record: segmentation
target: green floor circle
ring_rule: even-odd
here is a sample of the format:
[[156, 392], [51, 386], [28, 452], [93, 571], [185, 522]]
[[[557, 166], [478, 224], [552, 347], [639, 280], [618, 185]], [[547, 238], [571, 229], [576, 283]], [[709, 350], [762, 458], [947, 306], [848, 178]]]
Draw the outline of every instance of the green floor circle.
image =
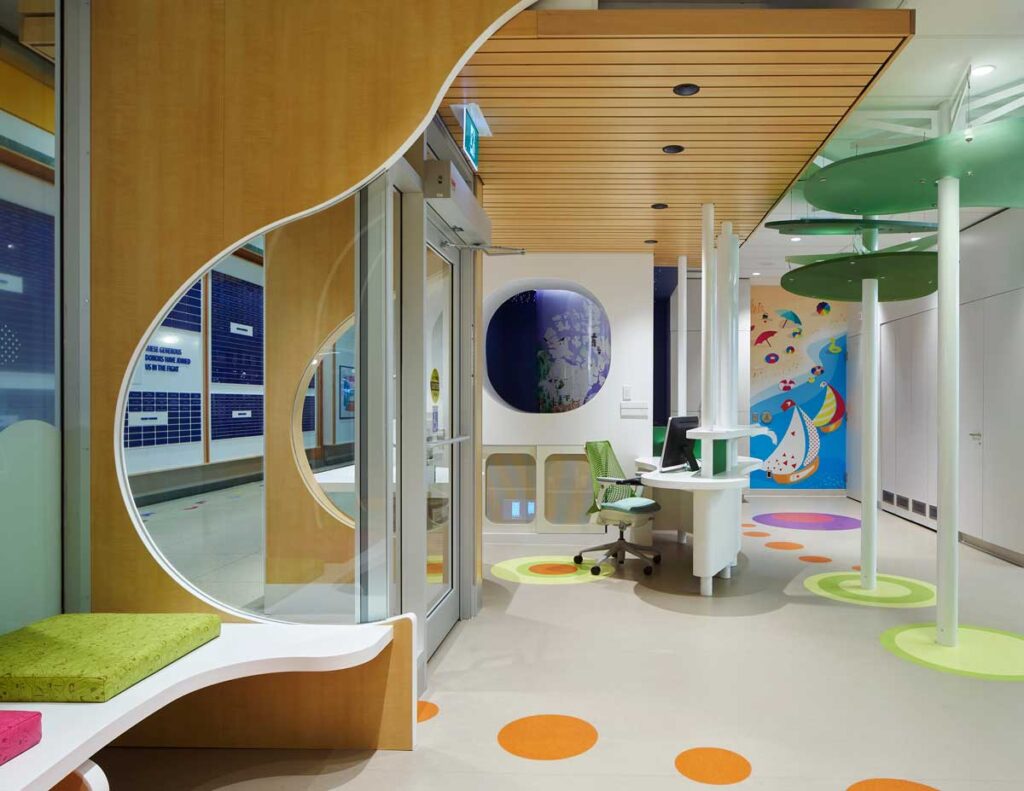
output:
[[[570, 556], [533, 556], [510, 559], [493, 564], [490, 570], [493, 576], [508, 581], [527, 584], [552, 585], [559, 585], [585, 583], [597, 581], [614, 573], [613, 564], [602, 565], [600, 575], [593, 575], [590, 570], [596, 563], [592, 560], [585, 560], [583, 564], [576, 566]], [[567, 567], [572, 566], [576, 569], [570, 573], [538, 573], [534, 568], [552, 567], [547, 570], [558, 572], [561, 566]]]
[[878, 574], [876, 588], [870, 591], [860, 589], [860, 573], [842, 572], [827, 572], [808, 577], [804, 582], [805, 588], [814, 594], [839, 601], [866, 606], [904, 608], [925, 607], [934, 605], [936, 595], [934, 586], [929, 583], [899, 576]]
[[960, 625], [958, 632], [958, 644], [955, 648], [942, 646], [935, 643], [936, 628], [934, 624], [912, 624], [892, 628], [881, 634], [881, 642], [886, 649], [901, 658], [932, 669], [959, 675], [990, 680], [1009, 681], [1024, 681], [1024, 635], [990, 628]]

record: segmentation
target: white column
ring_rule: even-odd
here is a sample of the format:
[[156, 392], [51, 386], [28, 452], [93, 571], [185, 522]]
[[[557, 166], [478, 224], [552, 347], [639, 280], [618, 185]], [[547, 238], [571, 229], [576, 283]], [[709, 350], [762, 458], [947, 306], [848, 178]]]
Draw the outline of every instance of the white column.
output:
[[702, 331], [701, 397], [700, 412], [702, 426], [711, 426], [717, 424], [717, 374], [718, 363], [716, 323], [717, 315], [716, 306], [717, 276], [715, 262], [714, 237], [714, 203], [704, 203], [702, 207]]
[[959, 302], [960, 275], [959, 224], [959, 180], [954, 177], [944, 177], [938, 181], [938, 360], [937, 396], [938, 426], [937, 643], [951, 647], [957, 644], [958, 616], [959, 464]]
[[738, 403], [737, 391], [738, 377], [738, 305], [739, 239], [732, 231], [732, 222], [723, 222], [716, 253], [718, 274], [717, 291], [718, 295], [717, 316], [719, 351], [719, 390], [718, 424], [724, 427], [736, 426]]
[[671, 309], [671, 352], [672, 356], [671, 367], [671, 392], [670, 415], [685, 415], [687, 411], [687, 321], [687, 291], [688, 287], [687, 270], [687, 256], [679, 256], [677, 261], [678, 273], [678, 283], [672, 298]]
[[877, 552], [879, 456], [879, 340], [878, 279], [864, 279], [862, 283], [861, 356], [861, 478], [862, 482], [861, 519], [861, 561], [860, 584], [864, 590], [873, 590], [876, 586], [877, 562]]

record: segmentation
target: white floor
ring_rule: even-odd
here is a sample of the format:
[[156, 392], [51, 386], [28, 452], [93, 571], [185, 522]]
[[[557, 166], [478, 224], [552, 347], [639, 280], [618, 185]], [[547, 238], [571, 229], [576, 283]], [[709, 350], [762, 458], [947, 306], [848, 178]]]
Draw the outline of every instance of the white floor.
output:
[[[827, 532], [758, 527], [781, 539], [803, 543], [807, 549], [789, 553], [765, 548], [766, 538], [745, 538], [740, 573], [730, 581], [717, 580], [714, 599], [699, 598], [686, 550], [663, 536], [664, 564], [648, 579], [634, 565], [615, 577], [578, 585], [517, 585], [486, 576], [482, 614], [458, 625], [430, 663], [429, 688], [421, 696], [440, 705], [440, 715], [420, 726], [416, 752], [363, 754], [289, 751], [106, 750], [98, 758], [116, 789], [436, 789], [441, 790], [687, 789], [704, 787], [677, 774], [673, 761], [678, 752], [696, 746], [723, 747], [743, 754], [754, 767], [751, 776], [737, 787], [775, 791], [842, 791], [858, 780], [880, 777], [911, 779], [945, 791], [1009, 791], [1023, 788], [1021, 754], [1024, 749], [1024, 684], [992, 682], [939, 673], [896, 659], [881, 647], [878, 637], [889, 626], [934, 620], [932, 608], [907, 610], [860, 607], [813, 597], [801, 585], [805, 576], [827, 570], [846, 570], [858, 560], [859, 531]], [[961, 622], [1024, 632], [1024, 570], [961, 547]], [[542, 713], [570, 714], [590, 721], [601, 735], [594, 749], [569, 760], [536, 763], [504, 753], [495, 740], [500, 727], [517, 717]], [[885, 513], [880, 518], [880, 571], [934, 581], [934, 534]], [[485, 544], [485, 562], [538, 554], [570, 554], [593, 539], [495, 536]], [[761, 512], [806, 510], [858, 515], [859, 505], [846, 499], [760, 497], [744, 506], [744, 518]], [[829, 555], [831, 564], [804, 564], [799, 554]]]
[[265, 563], [264, 557], [263, 483], [254, 482], [188, 497], [171, 500], [139, 508], [146, 528], [165, 557], [184, 577], [215, 599], [243, 609], [262, 609]]

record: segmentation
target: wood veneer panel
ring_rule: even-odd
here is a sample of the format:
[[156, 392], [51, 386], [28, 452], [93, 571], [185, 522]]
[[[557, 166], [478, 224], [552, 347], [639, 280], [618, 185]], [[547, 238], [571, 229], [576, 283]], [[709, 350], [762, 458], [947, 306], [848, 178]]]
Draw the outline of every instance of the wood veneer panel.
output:
[[379, 168], [415, 132], [466, 50], [518, 2], [509, 0], [309, 0], [299, 3], [255, 0], [95, 0], [92, 7], [91, 424], [92, 605], [106, 611], [190, 611], [211, 609], [167, 576], [142, 544], [129, 517], [118, 486], [113, 444], [116, 402], [133, 351], [152, 322], [175, 294], [204, 264], [256, 230], [341, 195]]
[[295, 439], [301, 436], [301, 405], [312, 370], [309, 364], [341, 325], [352, 320], [355, 308], [356, 198], [352, 198], [266, 234], [264, 259], [265, 361], [265, 490], [266, 584], [325, 584], [350, 583], [354, 577], [354, 525], [324, 499], [300, 457], [306, 455]]
[[[480, 172], [489, 187], [484, 204], [492, 216], [495, 242], [524, 245], [533, 250], [644, 250], [643, 238], [658, 238], [661, 257], [685, 254], [699, 261], [699, 203], [715, 201], [720, 218], [732, 220], [739, 233], [746, 236], [803, 168], [913, 32], [913, 13], [871, 10], [635, 9], [592, 11], [529, 11], [519, 15], [515, 29], [501, 30], [473, 56], [449, 90], [445, 104], [473, 102], [480, 106], [494, 136], [482, 140]], [[701, 91], [692, 97], [674, 97], [670, 88], [683, 81], [699, 83]], [[660, 149], [671, 142], [687, 146], [682, 155], [666, 157]], [[455, 135], [461, 128], [447, 106], [441, 114]], [[651, 202], [669, 202], [672, 208], [652, 213]]]
[[119, 746], [176, 747], [355, 749], [412, 750], [414, 741], [414, 681], [415, 669], [412, 620], [406, 616], [391, 620], [395, 638], [373, 661], [344, 671], [272, 673], [225, 682], [190, 694], [153, 714], [114, 743]]

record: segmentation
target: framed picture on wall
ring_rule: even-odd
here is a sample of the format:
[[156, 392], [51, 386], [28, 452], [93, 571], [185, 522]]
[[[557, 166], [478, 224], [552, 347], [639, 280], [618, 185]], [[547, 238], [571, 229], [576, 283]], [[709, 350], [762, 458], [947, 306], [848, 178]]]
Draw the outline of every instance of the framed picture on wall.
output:
[[356, 383], [354, 366], [339, 365], [339, 391], [339, 420], [354, 419], [355, 415]]

